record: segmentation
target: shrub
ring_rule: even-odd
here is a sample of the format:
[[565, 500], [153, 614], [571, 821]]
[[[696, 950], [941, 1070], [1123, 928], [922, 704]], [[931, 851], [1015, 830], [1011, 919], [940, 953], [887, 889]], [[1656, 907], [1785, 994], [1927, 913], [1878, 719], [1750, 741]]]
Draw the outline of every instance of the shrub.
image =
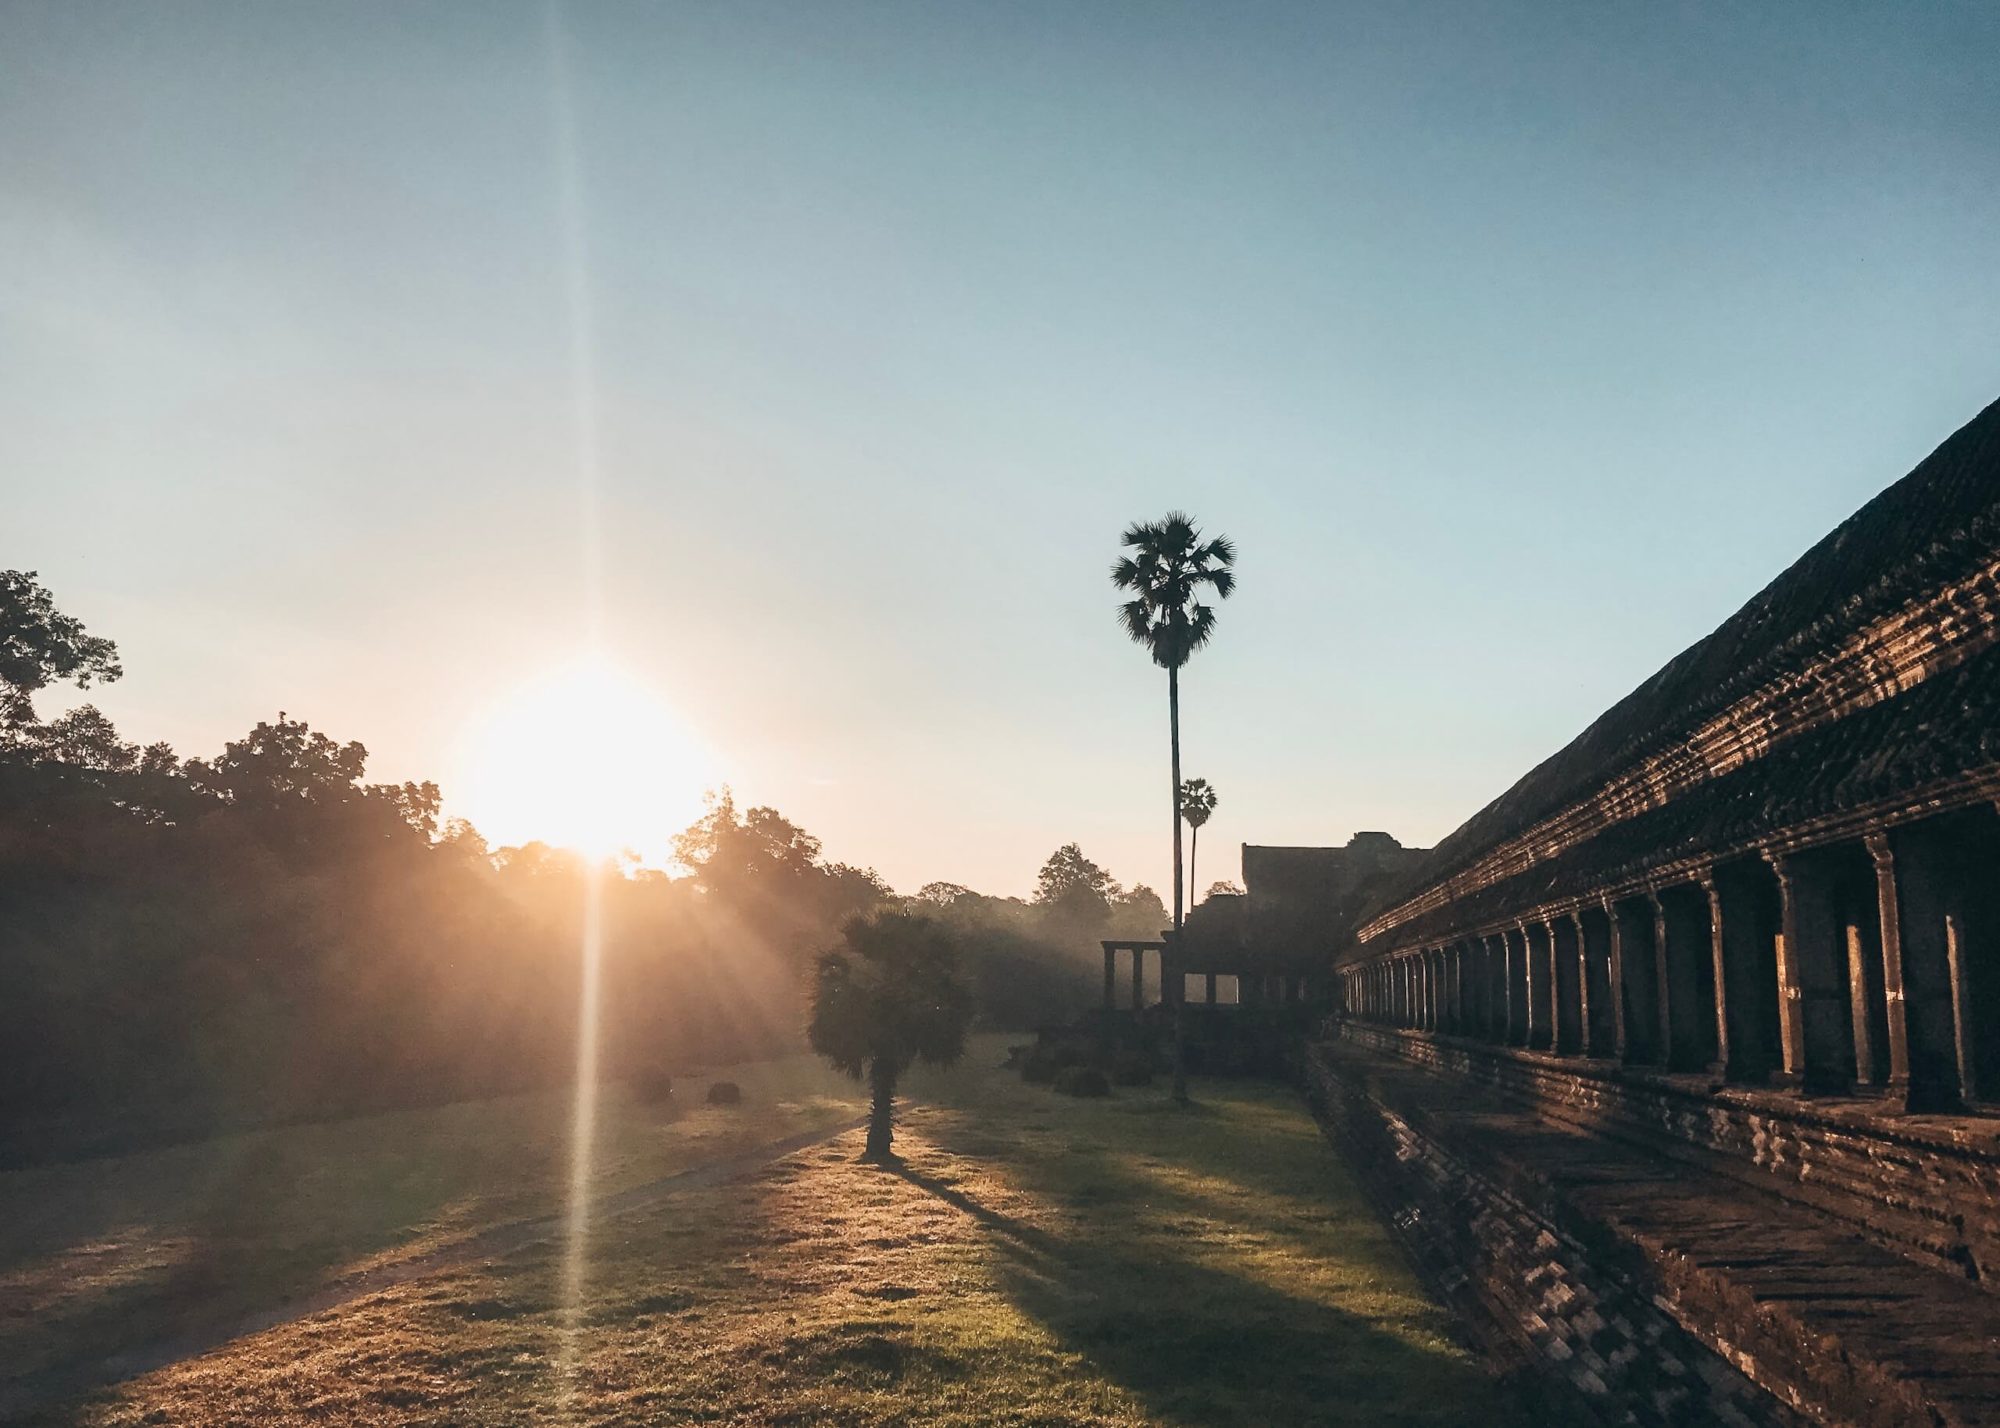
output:
[[1048, 1084], [1054, 1080], [1059, 1069], [1053, 1056], [1049, 1054], [1046, 1048], [1037, 1047], [1022, 1060], [1021, 1070], [1024, 1081], [1033, 1084]]
[[1059, 1069], [1089, 1064], [1096, 1058], [1096, 1047], [1089, 1041], [1072, 1038], [1055, 1043], [1046, 1049], [1051, 1057], [1053, 1065]]
[[1078, 1097], [1101, 1097], [1109, 1094], [1110, 1086], [1105, 1074], [1097, 1068], [1088, 1066], [1069, 1066], [1056, 1073], [1054, 1080], [1054, 1089], [1061, 1093]]
[[1114, 1057], [1110, 1071], [1110, 1080], [1113, 1085], [1128, 1087], [1146, 1086], [1152, 1082], [1155, 1072], [1151, 1058], [1138, 1051], [1124, 1051]]
[[634, 1098], [644, 1104], [657, 1104], [671, 1100], [673, 1093], [673, 1077], [664, 1069], [657, 1066], [641, 1068], [630, 1077], [629, 1085]]
[[706, 1094], [707, 1103], [713, 1105], [736, 1105], [742, 1101], [741, 1087], [733, 1081], [717, 1081], [710, 1086]]

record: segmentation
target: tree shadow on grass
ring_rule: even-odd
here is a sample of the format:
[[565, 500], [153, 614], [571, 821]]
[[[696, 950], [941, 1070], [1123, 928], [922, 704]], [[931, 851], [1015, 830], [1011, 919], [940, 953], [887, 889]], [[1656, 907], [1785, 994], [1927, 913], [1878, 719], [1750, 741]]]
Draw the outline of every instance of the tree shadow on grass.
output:
[[[968, 1215], [990, 1233], [997, 1286], [1015, 1307], [1135, 1399], [1156, 1422], [1191, 1425], [1509, 1425], [1523, 1421], [1515, 1398], [1472, 1360], [1439, 1340], [1451, 1321], [1439, 1310], [1412, 1320], [1406, 1308], [1389, 1310], [1381, 1320], [1334, 1306], [1258, 1276], [1261, 1266], [1214, 1240], [1161, 1232], [1161, 1224], [1186, 1224], [1188, 1208], [1153, 1183], [1091, 1156], [1085, 1199], [1077, 1201], [1074, 1165], [1039, 1176], [1035, 1165], [1006, 1167], [1014, 1186], [1029, 1195], [1086, 1207], [1074, 1232], [1055, 1233], [996, 1210], [945, 1179], [904, 1162], [884, 1168]], [[1392, 1317], [1413, 1329], [1405, 1335], [1383, 1325]]]

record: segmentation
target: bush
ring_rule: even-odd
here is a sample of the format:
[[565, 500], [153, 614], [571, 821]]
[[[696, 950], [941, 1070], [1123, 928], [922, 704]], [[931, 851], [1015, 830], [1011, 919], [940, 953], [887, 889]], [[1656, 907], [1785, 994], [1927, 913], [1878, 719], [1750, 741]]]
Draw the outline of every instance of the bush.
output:
[[1033, 1084], [1048, 1084], [1054, 1080], [1059, 1070], [1054, 1058], [1045, 1048], [1037, 1047], [1022, 1060], [1021, 1071], [1024, 1081]]
[[1057, 1092], [1078, 1097], [1103, 1097], [1109, 1094], [1111, 1085], [1102, 1071], [1090, 1066], [1071, 1066], [1063, 1069], [1054, 1076], [1054, 1088]]
[[1153, 1080], [1155, 1068], [1150, 1057], [1135, 1051], [1124, 1051], [1114, 1057], [1110, 1072], [1110, 1082], [1116, 1086], [1133, 1087], [1149, 1085]]
[[717, 1081], [710, 1086], [706, 1094], [707, 1103], [713, 1105], [737, 1105], [743, 1100], [740, 1085], [731, 1081]]
[[1095, 1060], [1097, 1049], [1091, 1041], [1072, 1038], [1055, 1043], [1046, 1049], [1057, 1069], [1086, 1065]]
[[673, 1095], [673, 1080], [671, 1075], [661, 1067], [644, 1067], [629, 1078], [629, 1086], [634, 1098], [642, 1104], [657, 1104], [671, 1100]]

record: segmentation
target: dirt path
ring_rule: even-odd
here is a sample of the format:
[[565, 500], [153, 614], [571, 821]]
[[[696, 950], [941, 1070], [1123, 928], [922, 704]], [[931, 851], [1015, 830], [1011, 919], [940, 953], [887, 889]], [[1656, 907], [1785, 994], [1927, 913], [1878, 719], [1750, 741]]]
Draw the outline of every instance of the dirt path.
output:
[[[446, 1269], [501, 1258], [560, 1237], [567, 1221], [563, 1214], [501, 1224], [428, 1253], [348, 1277], [235, 1319], [127, 1349], [85, 1365], [53, 1371], [0, 1389], [0, 1420], [12, 1418], [191, 1359], [235, 1341]], [[597, 1223], [651, 1208], [674, 1194], [730, 1182], [792, 1153], [832, 1139], [866, 1125], [864, 1116], [764, 1144], [732, 1157], [696, 1166], [593, 1202], [592, 1219]]]

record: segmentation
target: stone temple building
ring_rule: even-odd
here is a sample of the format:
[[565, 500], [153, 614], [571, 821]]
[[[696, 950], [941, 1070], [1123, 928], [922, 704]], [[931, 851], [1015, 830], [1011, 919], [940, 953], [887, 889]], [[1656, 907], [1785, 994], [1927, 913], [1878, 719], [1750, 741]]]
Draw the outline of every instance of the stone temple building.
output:
[[1334, 947], [1273, 933], [1266, 957], [1297, 944], [1333, 1012], [1308, 1054], [1307, 1081], [1331, 1132], [1346, 1140], [1432, 1280], [1494, 1344], [1551, 1372], [1572, 1393], [1578, 1422], [2000, 1423], [2000, 904], [2000, 402], [1812, 548], [1713, 633], [1693, 645], [1438, 845], [1395, 868]]

